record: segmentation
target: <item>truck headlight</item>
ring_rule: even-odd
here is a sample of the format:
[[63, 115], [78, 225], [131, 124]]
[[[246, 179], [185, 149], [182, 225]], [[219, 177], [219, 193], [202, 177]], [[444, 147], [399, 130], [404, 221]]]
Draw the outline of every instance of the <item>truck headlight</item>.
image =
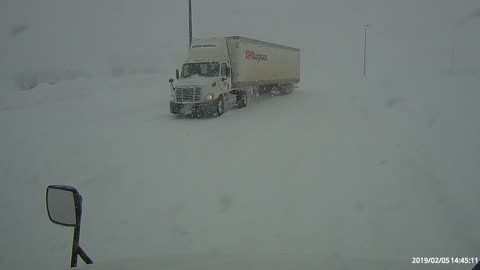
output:
[[171, 95], [170, 100], [171, 102], [175, 102], [175, 96]]
[[213, 94], [209, 94], [205, 96], [204, 99], [206, 101], [210, 101], [214, 99], [214, 95]]

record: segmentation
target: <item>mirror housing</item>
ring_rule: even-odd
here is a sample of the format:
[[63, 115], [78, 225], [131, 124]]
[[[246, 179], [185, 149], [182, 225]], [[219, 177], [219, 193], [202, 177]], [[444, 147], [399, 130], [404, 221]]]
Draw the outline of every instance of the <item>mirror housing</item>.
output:
[[180, 76], [179, 75], [179, 71], [180, 70], [176, 69], [176, 79], [178, 80]]
[[174, 81], [171, 77], [169, 80], [169, 83], [173, 83]]
[[222, 81], [228, 80], [226, 79], [231, 76], [231, 71], [230, 67], [225, 64], [225, 69], [224, 71], [222, 67], [222, 73], [223, 73], [225, 74], [221, 74], [222, 78]]
[[75, 188], [67, 186], [57, 185], [50, 185], [47, 189], [46, 196], [47, 210], [50, 221], [57, 224], [64, 226], [71, 227], [75, 227], [79, 223], [81, 214], [81, 209], [82, 199], [79, 193]]
[[73, 187], [61, 185], [48, 185], [46, 193], [46, 205], [49, 218], [53, 223], [69, 227], [74, 227], [74, 231], [71, 255], [71, 260], [70, 267], [77, 267], [77, 257], [80, 256], [86, 264], [93, 264], [92, 260], [80, 246], [79, 239], [80, 241], [80, 232], [82, 209], [82, 198], [79, 192]]

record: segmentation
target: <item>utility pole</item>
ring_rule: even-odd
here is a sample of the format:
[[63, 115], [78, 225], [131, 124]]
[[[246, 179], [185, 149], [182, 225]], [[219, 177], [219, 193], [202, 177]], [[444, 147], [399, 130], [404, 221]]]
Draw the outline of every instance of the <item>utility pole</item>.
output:
[[367, 30], [369, 26], [367, 23], [365, 26], [365, 30], [364, 47], [364, 64], [363, 75], [365, 78], [366, 74], [366, 60], [367, 44]]
[[455, 71], [455, 58], [457, 41], [458, 33], [460, 29], [460, 25], [461, 26], [464, 24], [460, 22], [460, 23], [455, 24], [452, 31], [452, 36], [453, 38], [451, 47], [450, 58], [449, 71], [449, 75], [454, 75]]
[[451, 49], [450, 61], [449, 74], [452, 75], [454, 74], [454, 66], [455, 50], [455, 40], [454, 42]]
[[191, 48], [192, 40], [192, 11], [191, 0], [188, 0], [189, 16], [189, 48]]

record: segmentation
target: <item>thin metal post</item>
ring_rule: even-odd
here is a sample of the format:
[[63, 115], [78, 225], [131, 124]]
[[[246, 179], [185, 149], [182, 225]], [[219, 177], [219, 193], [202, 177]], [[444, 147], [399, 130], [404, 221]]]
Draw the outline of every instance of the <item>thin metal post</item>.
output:
[[454, 71], [454, 65], [455, 49], [455, 45], [453, 45], [451, 49], [451, 55], [450, 64], [449, 71], [450, 75], [453, 75]]
[[454, 26], [452, 37], [453, 35], [453, 39], [452, 44], [450, 55], [450, 59], [449, 74], [452, 75], [454, 74], [455, 70], [455, 56], [457, 36], [457, 32], [459, 24], [458, 24]]
[[189, 48], [191, 47], [192, 39], [192, 11], [191, 0], [188, 0], [189, 16]]
[[369, 24], [365, 25], [365, 30], [364, 47], [364, 64], [363, 75], [365, 78], [366, 74], [366, 61], [367, 45], [367, 29], [369, 25], [367, 25]]

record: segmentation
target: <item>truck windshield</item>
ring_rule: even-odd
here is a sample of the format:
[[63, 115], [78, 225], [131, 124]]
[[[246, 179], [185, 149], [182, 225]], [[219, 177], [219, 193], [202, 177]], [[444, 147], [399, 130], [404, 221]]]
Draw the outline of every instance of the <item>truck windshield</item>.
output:
[[219, 75], [219, 63], [215, 62], [211, 63], [188, 63], [183, 65], [181, 74], [181, 78], [186, 78], [190, 77], [194, 75], [197, 75], [205, 77], [215, 77]]

